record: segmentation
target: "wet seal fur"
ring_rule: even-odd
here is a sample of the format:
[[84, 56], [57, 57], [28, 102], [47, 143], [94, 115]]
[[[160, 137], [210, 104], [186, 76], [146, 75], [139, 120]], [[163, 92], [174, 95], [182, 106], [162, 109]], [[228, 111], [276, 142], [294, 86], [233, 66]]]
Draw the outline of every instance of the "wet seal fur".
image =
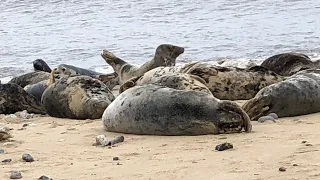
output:
[[164, 66], [175, 66], [175, 62], [177, 57], [184, 52], [184, 48], [182, 47], [177, 46], [168, 44], [160, 44], [156, 49], [156, 51], [153, 59], [147, 62], [141, 66], [139, 67], [132, 65], [125, 61], [117, 57], [112, 53], [106, 50], [103, 50], [101, 54], [102, 58], [110, 65], [119, 76], [119, 83], [121, 84], [132, 77], [141, 76], [148, 71], [157, 67]]
[[259, 66], [255, 66], [248, 69], [244, 69], [231, 67], [222, 67], [213, 65], [206, 63], [194, 62], [196, 63], [190, 63], [181, 68], [180, 72], [186, 73], [198, 76], [205, 80], [207, 86], [215, 97], [219, 99], [228, 100], [245, 100], [253, 98], [259, 90], [267, 86], [284, 80], [286, 78], [279, 75], [263, 67]]
[[289, 117], [309, 114], [313, 113], [320, 112], [320, 69], [310, 70], [301, 71], [294, 75], [289, 77], [284, 81], [277, 83], [271, 85], [260, 90], [254, 98], [246, 102], [242, 107], [247, 113], [252, 120], [257, 120], [261, 117], [267, 115], [272, 112], [277, 114], [279, 118], [280, 117]]
[[280, 75], [285, 76], [290, 76], [298, 72], [299, 71], [307, 69], [314, 68], [315, 66], [314, 62], [306, 55], [301, 53], [297, 53], [292, 52], [288, 53], [283, 53], [272, 56], [263, 61], [261, 65], [262, 66]]
[[51, 73], [52, 70], [51, 69], [45, 61], [41, 59], [37, 59], [34, 61], [33, 62], [34, 71], [42, 71], [46, 72]]
[[197, 76], [189, 74], [175, 72], [175, 68], [173, 67], [159, 67], [146, 72], [143, 76], [139, 77], [135, 77], [128, 80], [120, 86], [119, 93], [121, 93], [130, 88], [135, 86], [139, 86], [148, 84], [152, 84], [164, 86], [175, 89], [180, 90], [191, 90], [204, 92], [212, 95], [211, 91], [207, 88], [206, 83], [203, 79]]
[[236, 103], [229, 101], [222, 101], [217, 99], [210, 94], [202, 92], [190, 90], [178, 90], [162, 86], [147, 84], [149, 85], [136, 86], [129, 89], [120, 94], [106, 109], [102, 117], [103, 125], [107, 131], [145, 135], [197, 135], [241, 132], [243, 128], [246, 132], [250, 132], [252, 127], [248, 116]]
[[41, 105], [40, 101], [39, 101], [34, 97], [26, 92], [22, 87], [16, 84], [12, 83], [8, 83], [6, 84], [0, 84], [0, 114], [11, 114], [15, 113], [19, 111], [27, 110], [30, 113], [42, 114], [46, 114], [45, 110]]
[[108, 106], [115, 98], [106, 85], [100, 81], [96, 79], [92, 78], [88, 76], [76, 76], [72, 77], [63, 77], [47, 88], [44, 92], [42, 96], [42, 103], [47, 112], [50, 116], [62, 118], [79, 119], [96, 119], [101, 118], [104, 111]]

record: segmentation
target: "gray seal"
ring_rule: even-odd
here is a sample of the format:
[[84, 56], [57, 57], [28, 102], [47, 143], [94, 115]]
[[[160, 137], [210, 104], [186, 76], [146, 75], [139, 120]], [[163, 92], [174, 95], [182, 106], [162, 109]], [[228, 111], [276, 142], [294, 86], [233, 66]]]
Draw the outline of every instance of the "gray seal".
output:
[[102, 58], [110, 65], [119, 76], [119, 83], [121, 84], [129, 79], [137, 76], [141, 76], [146, 72], [157, 67], [164, 66], [175, 66], [176, 58], [185, 51], [183, 47], [167, 44], [160, 44], [156, 49], [156, 51], [153, 59], [145, 63], [141, 66], [139, 67], [132, 65], [125, 61], [117, 57], [112, 53], [106, 50], [103, 50], [101, 54]]
[[101, 118], [104, 111], [107, 107], [115, 98], [106, 85], [100, 81], [96, 79], [92, 78], [88, 76], [76, 76], [72, 77], [63, 77], [50, 86], [46, 88], [42, 96], [42, 103], [47, 112], [50, 116], [62, 118], [79, 119], [96, 119]]
[[210, 94], [197, 91], [192, 91], [178, 90], [158, 85], [148, 84], [149, 85], [136, 86], [129, 89], [120, 94], [106, 109], [102, 117], [103, 125], [107, 131], [125, 133], [147, 135], [198, 135], [241, 132], [243, 128], [246, 132], [250, 132], [252, 127], [248, 116], [236, 103], [229, 101], [222, 101], [217, 99]]
[[45, 114], [47, 114], [45, 110], [41, 105], [40, 101], [39, 101], [34, 97], [26, 92], [22, 87], [16, 84], [12, 83], [8, 83], [6, 84], [0, 84], [0, 114], [11, 114], [15, 113], [19, 111], [27, 110], [28, 113]]
[[[24, 88], [26, 86], [31, 84], [35, 84], [42, 81], [47, 80], [49, 79], [50, 75], [50, 73], [42, 71], [37, 71], [28, 73], [12, 78], [9, 82], [9, 83], [13, 83], [17, 84], [22, 87]], [[55, 76], [56, 78], [60, 78], [60, 77], [57, 73]]]
[[41, 59], [37, 59], [34, 61], [33, 62], [34, 71], [42, 71], [46, 72], [51, 73], [52, 70], [51, 69], [45, 61]]
[[231, 67], [221, 67], [206, 63], [196, 62], [194, 63], [190, 63], [181, 68], [180, 72], [186, 73], [198, 76], [205, 80], [207, 86], [215, 97], [219, 99], [228, 100], [247, 100], [253, 98], [257, 94], [259, 90], [267, 86], [284, 80], [285, 77], [279, 75], [263, 67], [259, 66], [255, 66], [248, 69], [244, 69]]
[[256, 120], [260, 118], [259, 117], [267, 115], [270, 113], [276, 113], [280, 119], [280, 117], [289, 117], [309, 114], [312, 113], [320, 112], [320, 69], [314, 70], [309, 69], [301, 71], [294, 75], [289, 77], [284, 81], [277, 83], [271, 85], [260, 90], [255, 97], [246, 102], [242, 107], [247, 113], [252, 120]]
[[289, 53], [283, 53], [272, 56], [263, 61], [261, 65], [262, 66], [280, 75], [285, 76], [290, 76], [302, 70], [307, 69], [314, 68], [315, 64], [314, 63], [307, 55], [301, 53], [297, 53], [291, 52]]

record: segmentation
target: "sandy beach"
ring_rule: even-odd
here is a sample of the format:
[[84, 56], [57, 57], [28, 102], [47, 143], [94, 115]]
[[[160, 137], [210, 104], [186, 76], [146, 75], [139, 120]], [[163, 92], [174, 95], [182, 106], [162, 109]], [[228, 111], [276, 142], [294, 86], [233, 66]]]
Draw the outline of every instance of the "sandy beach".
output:
[[[106, 132], [103, 128], [101, 119], [93, 120], [80, 120], [62, 119], [50, 117], [38, 117], [30, 119], [12, 118], [1, 116], [0, 125], [13, 128], [10, 132], [15, 136], [8, 141], [0, 142], [0, 148], [6, 151], [0, 155], [1, 161], [10, 158], [13, 162], [1, 164], [0, 179], [8, 179], [12, 170], [20, 171], [24, 179], [37, 179], [41, 176], [45, 175], [55, 180], [85, 180], [90, 179], [94, 180], [111, 179], [217, 179], [221, 180], [236, 179], [264, 180], [265, 179], [284, 180], [320, 179], [320, 159], [319, 155], [320, 143], [320, 113], [296, 117], [282, 118], [275, 122], [267, 122], [263, 123], [253, 122], [253, 132], [249, 133], [215, 135], [195, 136], [143, 136]], [[121, 135], [125, 137], [124, 142], [117, 144], [110, 148], [94, 146], [96, 136], [104, 134], [111, 139]], [[224, 151], [216, 151], [214, 146], [225, 142], [233, 143], [234, 148]], [[32, 155], [35, 161], [30, 163], [23, 162], [21, 157], [25, 152]], [[32, 124], [23, 128], [23, 124], [28, 122]], [[279, 171], [280, 166], [287, 169], [283, 172]], [[118, 157], [117, 161], [112, 159]]]

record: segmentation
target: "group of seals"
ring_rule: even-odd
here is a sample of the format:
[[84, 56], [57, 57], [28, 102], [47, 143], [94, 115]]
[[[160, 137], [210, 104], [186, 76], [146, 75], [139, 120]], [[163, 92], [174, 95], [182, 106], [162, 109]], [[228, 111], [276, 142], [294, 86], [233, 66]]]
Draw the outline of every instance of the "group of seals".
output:
[[310, 69], [301, 71], [289, 77], [284, 81], [270, 85], [260, 90], [255, 97], [244, 104], [243, 108], [247, 113], [252, 120], [256, 120], [260, 117], [266, 115], [270, 113], [276, 113], [280, 117], [286, 117], [302, 115], [318, 112], [320, 112], [320, 69]]
[[141, 86], [136, 86], [126, 90], [117, 97], [106, 109], [102, 117], [102, 119], [105, 129], [109, 131], [135, 134], [170, 135], [196, 135], [209, 134], [230, 133], [239, 132], [243, 129], [247, 132], [251, 132], [251, 127], [250, 120], [245, 112], [236, 104], [230, 101], [220, 101], [210, 94], [204, 92], [189, 90], [180, 90], [152, 84], [148, 84]]

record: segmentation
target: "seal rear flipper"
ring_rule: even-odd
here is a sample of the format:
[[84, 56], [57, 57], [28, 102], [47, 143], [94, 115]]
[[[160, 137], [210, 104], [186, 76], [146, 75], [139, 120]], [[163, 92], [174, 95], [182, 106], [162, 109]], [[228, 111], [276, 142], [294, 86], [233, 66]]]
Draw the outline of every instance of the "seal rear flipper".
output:
[[119, 89], [119, 94], [120, 94], [130, 88], [134, 87], [136, 85], [136, 81], [141, 77], [143, 76], [138, 76], [131, 78], [122, 84]]
[[271, 96], [269, 95], [261, 95], [263, 96], [258, 96], [247, 101], [242, 107], [242, 108], [248, 115], [251, 119], [251, 120], [255, 121], [260, 117], [267, 114], [271, 108]]
[[219, 126], [220, 131], [224, 131], [224, 133], [231, 131], [231, 132], [235, 130], [237, 131], [241, 131], [243, 127], [246, 133], [247, 132], [251, 132], [252, 130], [252, 125], [249, 117], [247, 113], [238, 105], [234, 102], [225, 100], [222, 100], [219, 104], [218, 109], [230, 113], [234, 112], [235, 113], [240, 115], [242, 120], [243, 120], [242, 123], [240, 122], [241, 127], [240, 129], [234, 126], [239, 124], [239, 122], [236, 122], [228, 120], [220, 123], [222, 123], [222, 127]]

